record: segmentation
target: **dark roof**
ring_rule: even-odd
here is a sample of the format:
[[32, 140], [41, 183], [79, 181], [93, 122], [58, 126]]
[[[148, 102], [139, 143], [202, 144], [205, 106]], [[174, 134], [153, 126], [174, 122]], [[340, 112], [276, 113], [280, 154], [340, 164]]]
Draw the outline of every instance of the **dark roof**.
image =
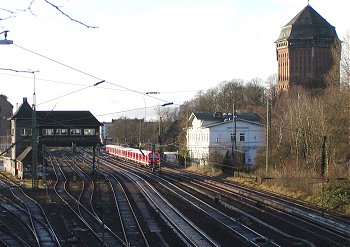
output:
[[7, 104], [12, 108], [13, 108], [13, 106], [8, 100], [7, 96], [6, 96], [2, 94], [0, 94], [0, 100], [1, 98], [0, 105], [2, 100], [4, 102]]
[[102, 126], [102, 124], [88, 111], [37, 111], [37, 119], [39, 124], [42, 125], [48, 126], [49, 125], [53, 125], [58, 126], [56, 125], [67, 126]]
[[338, 39], [338, 37], [334, 27], [327, 22], [324, 18], [309, 5], [308, 5], [303, 9], [291, 20], [283, 27], [277, 42], [285, 40], [291, 41], [289, 40], [305, 39]]
[[247, 112], [245, 113], [237, 113], [236, 116], [237, 114], [237, 119], [239, 119], [252, 122], [256, 122], [261, 123], [262, 120], [260, 115], [257, 113], [251, 112]]
[[[39, 125], [51, 126], [103, 126], [89, 111], [36, 111], [37, 121]], [[25, 98], [22, 104], [17, 111], [10, 119], [32, 119], [32, 109]]]
[[32, 148], [31, 146], [27, 146], [26, 149], [15, 159], [22, 162], [27, 156], [32, 149]]
[[193, 113], [196, 118], [200, 120], [211, 121], [219, 120], [215, 117], [215, 114], [214, 113], [206, 112], [196, 112], [198, 113]]
[[[205, 121], [215, 121], [219, 122], [224, 121], [230, 117], [232, 121], [232, 115], [228, 114], [219, 113], [201, 112], [196, 112], [198, 113], [193, 113], [193, 114], [197, 119]], [[237, 119], [242, 120], [253, 122], [261, 123], [261, 119], [262, 120], [259, 114], [252, 112], [242, 112], [240, 113], [236, 113], [236, 115]]]
[[25, 99], [24, 102], [22, 104], [14, 114], [11, 118], [12, 119], [31, 119], [32, 117], [32, 109], [28, 102]]

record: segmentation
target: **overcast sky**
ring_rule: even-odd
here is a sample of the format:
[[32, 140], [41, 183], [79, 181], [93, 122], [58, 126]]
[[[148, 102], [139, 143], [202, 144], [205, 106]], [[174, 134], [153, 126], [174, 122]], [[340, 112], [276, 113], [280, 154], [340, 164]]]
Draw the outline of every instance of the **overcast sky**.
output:
[[[53, 1], [72, 17], [84, 23], [99, 28], [87, 28], [70, 20], [41, 0], [36, 0], [31, 8], [33, 13], [17, 11], [16, 17], [0, 21], [0, 31], [9, 30], [8, 39], [14, 40], [14, 45], [0, 46], [0, 68], [24, 71], [35, 71], [36, 101], [38, 110], [89, 110], [101, 121], [106, 121], [123, 116], [143, 118], [145, 107], [148, 120], [154, 115], [154, 106], [170, 102], [179, 105], [193, 97], [197, 91], [215, 87], [221, 82], [238, 78], [246, 81], [258, 77], [264, 80], [270, 75], [277, 72], [277, 66], [274, 42], [278, 37], [282, 27], [307, 5], [307, 0], [114, 0], [89, 0]], [[29, 73], [0, 70], [0, 94], [6, 95], [16, 111], [16, 105], [22, 103], [23, 97], [27, 97], [31, 105], [33, 101], [34, 82], [33, 74]], [[339, 38], [343, 37], [349, 29], [350, 23], [349, 12], [350, 0], [311, 0], [309, 4], [332, 25], [336, 27]], [[26, 8], [31, 0], [11, 1], [1, 0], [0, 8], [12, 10]], [[161, 92], [153, 97], [157, 98], [144, 97], [143, 92]], [[9, 15], [6, 11], [0, 11], [0, 19]], [[89, 87], [102, 80], [106, 81], [95, 87]]]

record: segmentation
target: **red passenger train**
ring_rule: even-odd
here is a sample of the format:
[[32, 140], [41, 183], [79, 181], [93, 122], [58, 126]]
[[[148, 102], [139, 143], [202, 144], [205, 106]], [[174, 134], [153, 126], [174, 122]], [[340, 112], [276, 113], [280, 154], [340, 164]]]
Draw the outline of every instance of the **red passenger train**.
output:
[[153, 171], [160, 170], [160, 155], [158, 152], [154, 152], [146, 150], [143, 150], [115, 145], [106, 145], [106, 152], [119, 157], [134, 161], [134, 162], [138, 163], [142, 166], [149, 168]]

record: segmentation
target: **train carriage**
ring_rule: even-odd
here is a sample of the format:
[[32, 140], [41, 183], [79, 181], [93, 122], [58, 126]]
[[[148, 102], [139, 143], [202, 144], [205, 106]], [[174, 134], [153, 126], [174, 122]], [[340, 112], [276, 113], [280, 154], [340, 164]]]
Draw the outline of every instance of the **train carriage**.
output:
[[116, 156], [119, 157], [126, 159], [131, 160], [141, 165], [142, 166], [149, 168], [153, 171], [158, 170], [160, 170], [160, 154], [157, 152], [147, 150], [143, 150], [132, 148], [115, 145], [106, 145], [106, 152]]

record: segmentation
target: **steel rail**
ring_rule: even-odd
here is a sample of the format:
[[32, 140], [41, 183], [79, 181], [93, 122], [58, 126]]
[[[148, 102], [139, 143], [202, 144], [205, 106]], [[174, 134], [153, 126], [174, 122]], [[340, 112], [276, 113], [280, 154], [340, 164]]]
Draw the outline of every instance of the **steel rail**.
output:
[[3, 245], [0, 246], [22, 247], [32, 247], [27, 243], [17, 234], [12, 231], [9, 227], [5, 225], [0, 222], [0, 244], [2, 241]]
[[1, 203], [0, 207], [2, 208], [8, 212], [14, 217], [20, 221], [31, 234], [32, 240], [29, 241], [35, 243], [36, 241], [36, 236], [34, 231], [31, 225], [30, 226], [31, 223], [30, 218], [27, 211], [21, 207], [15, 204], [11, 201], [2, 195], [0, 195], [0, 199]]
[[[101, 220], [97, 217], [84, 206], [80, 205], [81, 211], [79, 212], [77, 208], [80, 202], [75, 199], [65, 188], [67, 180], [55, 156], [54, 157], [51, 153], [50, 157], [51, 163], [53, 166], [56, 177], [57, 178], [55, 186], [55, 190], [57, 194], [61, 199], [77, 216], [90, 230], [104, 246], [126, 246], [126, 243], [111, 231], [107, 226], [102, 224]], [[75, 210], [73, 207], [73, 205], [77, 207]]]
[[[148, 247], [149, 244], [136, 215], [123, 187], [118, 178], [112, 173], [103, 168], [100, 168], [101, 172], [101, 175], [105, 176], [112, 188], [114, 195], [114, 199], [116, 203], [117, 208], [117, 212], [121, 220], [123, 232], [124, 236], [126, 240], [126, 243], [132, 246], [144, 246]], [[86, 158], [82, 156], [78, 156], [84, 162], [86, 161], [87, 163], [83, 163], [90, 167], [92, 166]]]
[[24, 204], [29, 214], [31, 221], [32, 226], [36, 236], [36, 240], [39, 246], [61, 246], [61, 245], [52, 227], [50, 222], [47, 217], [45, 212], [39, 203], [32, 198], [27, 195], [19, 186], [5, 176], [1, 174], [4, 177], [13, 185], [9, 187], [13, 195]]
[[143, 193], [148, 200], [167, 221], [165, 222], [169, 223], [181, 234], [182, 238], [186, 239], [187, 243], [192, 246], [219, 246], [219, 244], [217, 243], [192, 222], [188, 219], [168, 201], [151, 185], [147, 181], [143, 179], [139, 176], [132, 173], [120, 167], [116, 168], [116, 167], [109, 164], [105, 163], [105, 165], [117, 171], [126, 176], [137, 184], [139, 188], [143, 191]]

